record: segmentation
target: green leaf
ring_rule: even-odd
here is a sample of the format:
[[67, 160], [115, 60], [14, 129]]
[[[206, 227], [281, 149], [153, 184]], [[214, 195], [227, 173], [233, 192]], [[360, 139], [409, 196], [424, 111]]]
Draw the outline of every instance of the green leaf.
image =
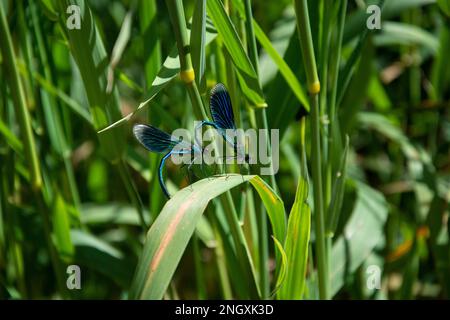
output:
[[[73, 99], [60, 89], [56, 87], [51, 83], [44, 77], [37, 72], [33, 72], [31, 75], [39, 84], [46, 92], [58, 98], [68, 106], [72, 111], [83, 119], [88, 125], [93, 126], [93, 123], [91, 115], [87, 109], [79, 104], [76, 100]], [[18, 67], [22, 75], [26, 76], [27, 74], [26, 68], [23, 61], [18, 61]]]
[[269, 39], [264, 33], [258, 24], [254, 21], [255, 34], [257, 38], [261, 45], [267, 53], [273, 60], [278, 67], [281, 74], [295, 95], [298, 100], [303, 106], [309, 112], [309, 104], [308, 99], [303, 88], [298, 80], [296, 76], [289, 66], [278, 53], [272, 45]]
[[336, 177], [333, 183], [332, 196], [330, 204], [328, 208], [327, 220], [327, 228], [326, 232], [332, 235], [335, 232], [342, 206], [345, 188], [346, 172], [346, 168], [347, 158], [349, 146], [349, 138], [350, 137], [346, 136], [346, 141], [345, 148], [342, 155], [339, 168], [336, 174]]
[[[384, 8], [383, 8], [381, 17], [382, 21], [386, 21], [399, 15], [403, 12], [409, 10], [413, 8], [419, 8], [423, 6], [432, 4], [436, 3], [436, 0], [386, 0]], [[375, 4], [379, 4], [380, 0], [366, 0], [366, 6], [364, 6], [359, 10], [352, 14], [347, 20], [345, 27], [344, 39], [344, 43], [348, 43], [353, 37], [358, 36], [361, 32], [362, 28], [366, 28], [366, 21], [368, 16], [366, 12], [367, 6]]]
[[[145, 101], [141, 102], [137, 108], [126, 116], [119, 120], [100, 130], [98, 133], [102, 133], [122, 125], [128, 121], [137, 113], [149, 105], [149, 104], [180, 72], [180, 64], [178, 52], [176, 46], [174, 46], [169, 55], [165, 60], [155, 79], [153, 81], [145, 96], [146, 96]], [[215, 38], [217, 34], [211, 27], [206, 27], [206, 46]]]
[[[81, 216], [80, 218], [82, 223], [88, 225], [116, 224], [130, 225], [139, 226], [140, 222], [139, 218], [136, 214], [135, 208], [131, 206], [117, 203], [110, 203], [102, 205], [96, 204], [91, 204], [83, 204], [81, 208]], [[149, 216], [147, 212], [145, 212], [145, 216]]]
[[[257, 39], [266, 52], [271, 58], [278, 68], [281, 74], [297, 98], [300, 103], [309, 111], [309, 104], [308, 99], [303, 88], [298, 80], [296, 76], [289, 66], [283, 59], [277, 51], [273, 46], [270, 40], [255, 20], [253, 18], [253, 24], [255, 32], [255, 35]], [[233, 0], [233, 4], [234, 4], [241, 15], [245, 16], [244, 8], [242, 1]]]
[[358, 116], [358, 121], [361, 128], [368, 129], [372, 129], [377, 131], [394, 142], [399, 144], [402, 151], [407, 158], [413, 160], [419, 158], [419, 152], [409, 140], [407, 136], [403, 133], [400, 127], [392, 122], [385, 115], [369, 112], [361, 112]]
[[[280, 72], [271, 82], [267, 84], [267, 100], [269, 105], [278, 106], [275, 108], [267, 108], [267, 116], [270, 128], [279, 129], [280, 131], [280, 137], [282, 137], [289, 125], [296, 117], [298, 113], [302, 114], [300, 106], [297, 102], [298, 101], [292, 91], [287, 91], [284, 89], [288, 86]], [[292, 69], [296, 71], [296, 75], [298, 79], [303, 82], [306, 82], [301, 60], [298, 55], [300, 51], [300, 45], [297, 34], [293, 33], [289, 42], [289, 44], [284, 55], [284, 59]]]
[[331, 296], [334, 296], [344, 284], [346, 276], [354, 272], [369, 256], [376, 246], [383, 238], [383, 230], [388, 214], [388, 206], [384, 197], [381, 193], [362, 183], [356, 182], [356, 188], [357, 192], [356, 201], [352, 214], [343, 231], [343, 234], [336, 240], [331, 251], [330, 260], [332, 263], [330, 264]]
[[6, 125], [1, 119], [0, 121], [0, 133], [4, 138], [6, 142], [18, 155], [22, 154], [23, 150], [23, 145], [22, 143], [10, 129]]
[[286, 221], [285, 210], [283, 202], [269, 185], [257, 176], [249, 180], [250, 182], [256, 190], [260, 197], [266, 207], [268, 216], [271, 223], [274, 235], [279, 241], [284, 241], [286, 234]]
[[128, 12], [125, 17], [122, 24], [118, 37], [114, 45], [111, 56], [110, 66], [108, 70], [108, 81], [106, 89], [109, 94], [112, 91], [114, 83], [114, 71], [121, 58], [130, 38], [132, 25], [132, 16], [133, 18], [132, 12]]
[[308, 249], [310, 234], [310, 220], [311, 218], [310, 209], [307, 203], [308, 193], [308, 184], [306, 179], [303, 175], [298, 182], [295, 200], [289, 216], [286, 240], [284, 246], [287, 257], [287, 264], [286, 279], [282, 285], [278, 293], [278, 299], [302, 299], [305, 285], [306, 270], [308, 258]]
[[41, 8], [46, 16], [51, 20], [53, 21], [57, 21], [58, 19], [58, 13], [57, 13], [53, 3], [53, 0], [43, 0], [39, 1]]
[[258, 108], [267, 106], [259, 82], [257, 75], [248, 56], [247, 55], [234, 26], [226, 13], [222, 3], [220, 0], [210, 0], [206, 2], [209, 15], [213, 21], [216, 28], [223, 39], [223, 42], [238, 72], [237, 74], [242, 91], [251, 103]]
[[129, 297], [136, 299], [162, 299], [175, 270], [200, 218], [211, 200], [234, 187], [239, 185], [246, 181], [250, 182], [256, 189], [259, 195], [264, 195], [260, 198], [267, 210], [276, 238], [284, 239], [284, 205], [282, 201], [265, 183], [262, 179], [256, 176], [227, 175], [198, 181], [189, 187], [179, 191], [168, 201], [148, 232], [142, 255], [139, 262]]
[[378, 46], [406, 45], [409, 46], [421, 46], [429, 50], [434, 54], [437, 53], [439, 46], [439, 42], [436, 36], [417, 26], [404, 23], [394, 22], [385, 22], [383, 25], [381, 34], [374, 37], [374, 44]]
[[391, 109], [392, 107], [392, 103], [385, 89], [378, 76], [379, 75], [372, 75], [372, 77], [370, 81], [369, 90], [368, 94], [374, 105], [377, 111], [386, 111]]
[[124, 288], [129, 286], [132, 276], [132, 261], [130, 261], [129, 257], [125, 257], [122, 252], [112, 246], [108, 243], [96, 237], [81, 230], [71, 230], [71, 237], [76, 249], [75, 262], [76, 263], [82, 266], [86, 266], [110, 278]]
[[202, 215], [197, 225], [196, 229], [196, 233], [200, 240], [202, 240], [207, 247], [209, 248], [213, 248], [217, 245], [216, 242], [213, 229], [211, 225], [208, 221], [205, 216]]
[[67, 210], [64, 200], [58, 192], [55, 196], [53, 207], [53, 231], [55, 239], [55, 245], [57, 249], [59, 254], [64, 261], [69, 262], [73, 257], [75, 251], [74, 246], [71, 240], [70, 233], [70, 224], [69, 213]]
[[450, 19], [446, 19], [448, 20], [442, 25], [440, 32], [439, 41], [439, 50], [434, 61], [433, 61], [431, 77], [432, 87], [432, 97], [434, 100], [443, 101], [446, 88], [447, 88], [450, 80], [450, 68], [447, 67], [447, 63], [448, 59], [447, 55], [450, 50]]
[[281, 266], [279, 267], [279, 271], [275, 287], [273, 291], [272, 292], [271, 296], [274, 296], [279, 290], [285, 281], [286, 277], [287, 269], [287, 256], [285, 252], [281, 243], [273, 236], [272, 237], [276, 248], [280, 254], [281, 258]]
[[450, 0], [437, 0], [437, 2], [442, 11], [448, 16], [450, 16]]
[[[362, 106], [369, 86], [371, 71], [373, 67], [374, 51], [373, 44], [368, 40], [364, 45], [361, 41], [353, 53], [359, 50], [361, 50], [355, 58], [355, 59], [350, 58], [346, 65], [344, 70], [339, 78], [339, 83], [337, 105], [341, 110], [339, 118], [340, 118], [340, 127], [343, 134], [350, 132], [351, 129], [359, 110]], [[360, 43], [362, 47], [358, 47]]]
[[204, 92], [206, 88], [206, 80], [205, 75], [206, 61], [205, 57], [206, 39], [206, 0], [196, 0], [196, 5], [194, 11], [192, 22], [192, 30], [190, 39], [190, 43], [192, 54], [192, 61], [195, 73], [195, 80], [201, 92]]
[[[105, 48], [94, 18], [93, 14], [84, 0], [63, 0], [57, 2], [61, 29], [68, 41], [70, 51], [79, 69], [89, 103], [89, 107], [93, 120], [94, 128], [99, 131], [110, 123], [115, 121], [121, 117], [119, 97], [116, 88], [111, 94], [107, 94], [106, 90], [107, 86], [107, 79], [108, 59]], [[113, 162], [121, 158], [126, 145], [125, 140], [126, 134], [121, 130], [112, 132], [104, 133], [98, 135], [103, 152], [107, 155], [109, 160]], [[73, 4], [79, 6], [81, 18], [81, 29], [69, 30], [66, 26], [66, 20], [68, 15], [66, 12], [67, 7]]]
[[111, 64], [112, 66], [116, 66], [120, 60], [127, 45], [131, 34], [132, 20], [133, 17], [132, 12], [128, 12], [125, 17], [122, 24], [118, 37], [114, 45], [111, 56]]

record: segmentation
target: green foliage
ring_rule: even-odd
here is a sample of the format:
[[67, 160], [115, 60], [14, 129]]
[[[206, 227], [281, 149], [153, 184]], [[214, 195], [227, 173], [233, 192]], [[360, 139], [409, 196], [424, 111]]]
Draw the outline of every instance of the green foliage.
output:
[[[126, 298], [159, 299], [422, 299], [450, 297], [449, 227], [450, 175], [450, 126], [448, 102], [450, 98], [448, 56], [450, 41], [449, 0], [289, 1], [211, 0], [140, 0], [136, 1], [42, 0], [38, 1], [0, 1], [0, 299], [119, 299]], [[161, 155], [147, 153], [134, 139], [131, 128], [134, 123], [149, 123], [169, 132], [178, 128], [194, 129], [192, 123], [208, 118], [209, 91], [217, 82], [223, 82], [230, 92], [237, 128], [280, 129], [280, 169], [274, 177], [259, 176], [260, 165], [196, 168], [197, 177], [188, 178], [184, 168], [168, 162], [163, 176], [173, 197], [166, 201], [159, 187], [157, 170]], [[66, 267], [72, 263], [81, 267], [82, 291], [68, 291]], [[381, 5], [381, 30], [367, 30], [367, 5]], [[80, 7], [80, 29], [68, 28], [67, 19], [78, 11], [67, 10], [71, 4]], [[372, 270], [379, 270], [381, 289], [368, 286]]]

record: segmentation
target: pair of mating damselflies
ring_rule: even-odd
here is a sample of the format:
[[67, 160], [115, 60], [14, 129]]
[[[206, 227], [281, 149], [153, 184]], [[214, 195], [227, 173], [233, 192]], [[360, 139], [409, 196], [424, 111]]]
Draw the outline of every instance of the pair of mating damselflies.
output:
[[[199, 157], [201, 157], [204, 149], [198, 144], [197, 138], [194, 145], [190, 143], [179, 139], [153, 126], [149, 125], [138, 124], [134, 126], [133, 131], [138, 141], [147, 149], [152, 152], [161, 153], [165, 153], [159, 164], [158, 175], [160, 186], [167, 198], [171, 198], [163, 180], [163, 169], [165, 162], [172, 154], [179, 155], [190, 155], [193, 159], [192, 163]], [[211, 90], [210, 107], [212, 121], [206, 120], [202, 121], [195, 129], [196, 131], [204, 126], [210, 126], [216, 129], [225, 141], [232, 146], [237, 157], [240, 151], [238, 147], [238, 142], [232, 137], [226, 134], [229, 129], [232, 132], [236, 130], [236, 126], [234, 120], [234, 115], [230, 97], [224, 85], [219, 83]], [[248, 156], [245, 154], [245, 161], [248, 162]]]

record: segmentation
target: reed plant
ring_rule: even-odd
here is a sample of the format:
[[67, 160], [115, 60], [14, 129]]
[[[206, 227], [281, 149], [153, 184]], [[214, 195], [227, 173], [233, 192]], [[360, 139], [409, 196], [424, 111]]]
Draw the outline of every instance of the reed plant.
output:
[[[448, 224], [449, 174], [449, 69], [444, 66], [450, 38], [450, 14], [447, 1], [419, 0], [315, 1], [187, 0], [92, 1], [82, 0], [0, 1], [0, 297], [7, 299], [75, 298], [136, 299], [380, 299], [448, 298], [450, 293]], [[238, 129], [262, 129], [264, 150], [279, 152], [279, 162], [272, 156], [266, 164], [212, 166], [191, 181], [179, 166], [167, 164], [165, 181], [172, 196], [168, 201], [158, 186], [159, 155], [143, 150], [131, 134], [134, 123], [147, 123], [168, 132], [182, 127], [194, 132], [194, 121], [210, 120], [209, 93], [218, 82], [227, 86]], [[68, 278], [72, 265], [80, 266], [82, 290], [70, 290]], [[269, 140], [272, 129], [278, 130], [280, 141]], [[370, 21], [380, 18], [381, 29], [372, 28]], [[264, 165], [270, 174], [260, 174]]]

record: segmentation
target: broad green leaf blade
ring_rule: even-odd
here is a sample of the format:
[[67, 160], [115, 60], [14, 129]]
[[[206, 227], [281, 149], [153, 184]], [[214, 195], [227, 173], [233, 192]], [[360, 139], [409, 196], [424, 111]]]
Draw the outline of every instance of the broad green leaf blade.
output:
[[282, 200], [272, 192], [262, 179], [256, 176], [227, 175], [199, 181], [188, 187], [178, 192], [168, 201], [148, 232], [143, 251], [136, 272], [130, 294], [130, 298], [153, 299], [161, 299], [164, 294], [176, 268], [200, 218], [211, 200], [234, 187], [248, 180], [256, 188], [259, 194], [268, 193], [262, 200], [268, 212], [273, 212], [272, 216], [268, 214], [274, 230], [284, 230], [277, 225], [284, 223], [284, 205], [281, 213]]
[[209, 15], [213, 21], [216, 28], [223, 39], [223, 42], [238, 72], [237, 75], [243, 92], [250, 102], [257, 107], [266, 107], [267, 105], [263, 96], [262, 90], [260, 86], [258, 78], [250, 60], [246, 53], [234, 26], [226, 13], [222, 3], [220, 0], [210, 0], [206, 2]]
[[286, 234], [286, 220], [284, 204], [282, 200], [278, 197], [271, 187], [258, 177], [256, 178], [248, 180], [253, 186], [256, 190], [264, 204], [265, 208], [266, 206], [268, 216], [271, 223], [274, 235], [279, 241], [284, 241]]
[[[305, 109], [309, 111], [309, 104], [307, 96], [296, 76], [289, 66], [284, 60], [273, 46], [270, 40], [255, 20], [253, 18], [253, 24], [255, 32], [256, 37], [259, 42], [266, 52], [271, 58], [278, 68], [281, 74], [299, 101], [304, 107]], [[241, 15], [245, 16], [244, 8], [242, 1], [233, 0], [233, 3], [236, 7]]]
[[205, 52], [206, 44], [206, 0], [196, 0], [196, 5], [194, 11], [192, 22], [192, 30], [190, 39], [190, 43], [192, 54], [192, 61], [195, 73], [195, 80], [201, 92], [204, 92], [206, 88], [205, 70], [206, 66]]
[[277, 297], [279, 299], [302, 299], [305, 285], [306, 270], [308, 257], [308, 245], [309, 243], [311, 218], [310, 209], [307, 203], [308, 193], [308, 183], [303, 175], [298, 182], [295, 200], [289, 216], [287, 234], [284, 247], [287, 257], [287, 271], [286, 278], [279, 291]]
[[330, 262], [331, 296], [334, 296], [344, 284], [346, 275], [355, 271], [369, 256], [375, 247], [383, 237], [383, 229], [387, 219], [388, 213], [388, 206], [384, 197], [381, 193], [360, 182], [356, 182], [357, 196], [356, 202], [351, 216], [341, 236], [336, 241], [331, 251]]

